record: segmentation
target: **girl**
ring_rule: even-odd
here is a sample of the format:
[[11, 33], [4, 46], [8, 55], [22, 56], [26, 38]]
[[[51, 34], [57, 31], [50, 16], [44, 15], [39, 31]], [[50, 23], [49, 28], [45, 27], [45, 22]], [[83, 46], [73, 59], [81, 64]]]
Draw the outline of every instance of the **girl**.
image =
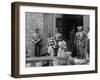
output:
[[58, 41], [58, 45], [59, 47], [57, 56], [60, 57], [65, 57], [66, 56], [67, 46], [66, 42], [62, 39], [62, 38], [61, 36], [59, 43]]

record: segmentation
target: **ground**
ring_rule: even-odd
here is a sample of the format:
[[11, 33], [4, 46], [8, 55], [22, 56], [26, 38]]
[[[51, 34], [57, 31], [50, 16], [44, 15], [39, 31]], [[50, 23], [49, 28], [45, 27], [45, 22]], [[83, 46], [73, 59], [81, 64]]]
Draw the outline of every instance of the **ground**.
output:
[[[50, 62], [50, 66], [53, 66], [51, 65], [55, 66], [56, 65], [57, 66], [58, 65], [62, 65], [60, 64], [56, 63], [60, 61], [61, 62], [65, 61], [63, 60], [64, 61], [60, 60], [59, 61], [55, 58], [47, 57], [42, 57], [40, 58], [28, 58], [27, 60], [26, 67], [38, 67], [42, 66], [42, 65], [47, 63], [48, 66], [49, 63], [47, 62]], [[82, 59], [78, 59], [75, 57], [73, 58], [72, 58], [75, 64], [74, 65], [82, 65], [89, 64], [89, 60]], [[74, 64], [65, 64], [68, 65], [72, 65]], [[52, 63], [53, 64], [51, 64], [51, 63]]]

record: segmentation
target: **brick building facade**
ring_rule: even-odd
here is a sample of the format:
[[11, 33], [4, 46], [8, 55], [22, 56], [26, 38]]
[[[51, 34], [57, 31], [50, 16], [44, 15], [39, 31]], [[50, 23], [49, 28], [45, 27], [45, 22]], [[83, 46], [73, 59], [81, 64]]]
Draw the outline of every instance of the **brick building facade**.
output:
[[[26, 27], [25, 25], [26, 29], [26, 32], [25, 30], [26, 38], [25, 36], [26, 41], [25, 39], [26, 43], [26, 52], [29, 54], [27, 55], [34, 56], [34, 46], [32, 42], [32, 40], [35, 26], [36, 27], [38, 27], [40, 31], [38, 32], [41, 34], [42, 40], [42, 46], [44, 46], [44, 47], [41, 52], [43, 53], [47, 50], [46, 47], [45, 48], [48, 33], [52, 33], [52, 35], [54, 35], [57, 27], [57, 21], [56, 23], [57, 19], [60, 19], [64, 17], [62, 14], [56, 14], [42, 13], [38, 13], [26, 12], [25, 17], [25, 21], [26, 19], [25, 23]], [[88, 15], [84, 15], [83, 17], [82, 15], [82, 24], [85, 31], [90, 25], [89, 24], [89, 16]], [[65, 27], [67, 27], [66, 25]], [[59, 28], [61, 28], [60, 26]]]

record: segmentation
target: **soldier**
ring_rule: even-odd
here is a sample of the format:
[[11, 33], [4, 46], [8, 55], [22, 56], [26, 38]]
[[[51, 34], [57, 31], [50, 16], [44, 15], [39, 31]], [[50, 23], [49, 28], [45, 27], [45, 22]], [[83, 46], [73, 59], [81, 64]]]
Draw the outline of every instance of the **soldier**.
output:
[[85, 58], [86, 59], [87, 52], [86, 45], [87, 47], [86, 43], [87, 39], [87, 35], [85, 31], [83, 31], [82, 26], [79, 26], [77, 27], [78, 31], [75, 36], [75, 41], [77, 52], [77, 58], [81, 58], [81, 59]]

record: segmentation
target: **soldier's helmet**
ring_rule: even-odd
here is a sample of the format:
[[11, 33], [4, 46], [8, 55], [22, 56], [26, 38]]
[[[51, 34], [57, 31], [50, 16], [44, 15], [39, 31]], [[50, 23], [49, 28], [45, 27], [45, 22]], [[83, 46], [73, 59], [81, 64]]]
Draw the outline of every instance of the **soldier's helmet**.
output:
[[81, 28], [81, 31], [83, 27], [82, 26], [78, 26], [77, 29], [80, 30]]

